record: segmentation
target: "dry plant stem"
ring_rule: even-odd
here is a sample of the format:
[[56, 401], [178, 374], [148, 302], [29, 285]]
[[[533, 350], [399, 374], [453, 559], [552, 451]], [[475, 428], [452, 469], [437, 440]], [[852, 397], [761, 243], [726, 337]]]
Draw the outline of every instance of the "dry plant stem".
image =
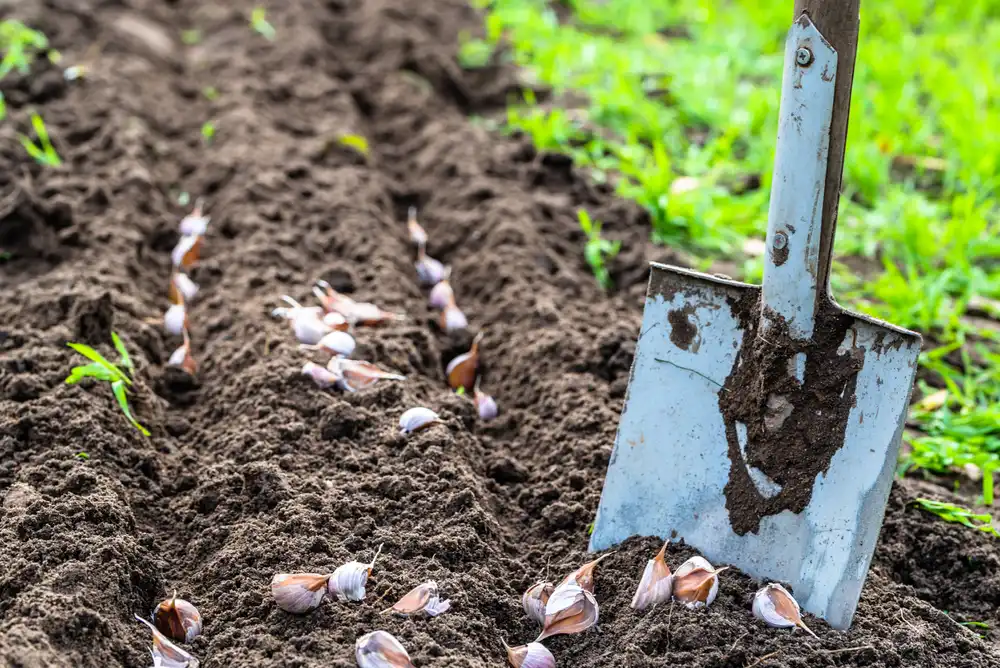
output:
[[782, 650], [779, 650], [760, 657], [751, 663], [746, 665], [745, 668], [752, 668], [760, 664], [768, 659], [772, 658], [780, 654]]

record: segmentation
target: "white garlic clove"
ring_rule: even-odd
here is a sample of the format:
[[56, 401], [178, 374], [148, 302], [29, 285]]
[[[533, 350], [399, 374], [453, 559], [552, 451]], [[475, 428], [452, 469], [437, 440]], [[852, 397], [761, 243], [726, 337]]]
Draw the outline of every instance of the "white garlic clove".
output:
[[320, 605], [327, 592], [327, 585], [331, 576], [311, 573], [300, 573], [296, 574], [277, 574], [273, 576], [271, 584], [272, 595], [279, 608], [289, 613], [300, 614], [310, 611]]
[[408, 208], [408, 218], [407, 223], [410, 240], [413, 244], [419, 247], [425, 246], [428, 240], [428, 236], [425, 230], [417, 221], [417, 212], [415, 207]]
[[504, 647], [507, 653], [509, 664], [515, 668], [555, 668], [555, 658], [545, 646], [538, 642], [534, 642], [518, 647], [510, 647], [504, 642]]
[[474, 401], [479, 417], [484, 421], [488, 421], [497, 417], [498, 413], [498, 407], [494, 399], [491, 395], [480, 392], [477, 390], [474, 394]]
[[450, 388], [456, 390], [463, 388], [467, 391], [474, 387], [478, 370], [479, 356], [478, 346], [484, 334], [480, 332], [475, 336], [468, 352], [459, 355], [450, 361], [446, 368], [446, 373]]
[[440, 310], [445, 310], [448, 306], [454, 302], [454, 293], [449, 280], [446, 278], [434, 285], [429, 294], [429, 305], [433, 308]]
[[438, 423], [443, 423], [438, 414], [432, 410], [424, 407], [414, 407], [404, 412], [401, 417], [399, 423], [401, 434], [410, 434]]
[[153, 611], [153, 621], [158, 630], [171, 639], [189, 643], [193, 641], [202, 632], [202, 619], [200, 613], [194, 605], [183, 599], [178, 599], [175, 591], [172, 597], [159, 603]]
[[752, 609], [754, 616], [763, 621], [770, 626], [780, 628], [792, 628], [798, 626], [814, 637], [818, 637], [813, 631], [806, 626], [802, 619], [799, 605], [792, 595], [778, 583], [771, 583], [757, 591], [753, 600]]
[[338, 375], [330, 371], [326, 368], [313, 362], [309, 361], [304, 364], [301, 373], [312, 378], [316, 385], [322, 389], [327, 389], [339, 383], [341, 379]]
[[378, 630], [356, 639], [356, 658], [359, 668], [414, 668], [407, 652], [400, 642], [393, 636], [387, 632]]
[[544, 624], [545, 618], [545, 606], [555, 588], [553, 584], [549, 582], [538, 582], [528, 588], [522, 596], [522, 606], [528, 617], [540, 624]]
[[673, 579], [665, 558], [665, 551], [670, 541], [666, 541], [655, 557], [647, 562], [639, 584], [631, 603], [631, 607], [636, 610], [642, 610], [652, 605], [654, 606], [662, 602], [671, 600]]
[[427, 255], [421, 247], [415, 266], [420, 283], [426, 286], [434, 286], [446, 277], [447, 271], [441, 262]]
[[174, 304], [182, 304], [186, 301], [192, 299], [198, 292], [199, 286], [185, 274], [180, 272], [176, 272], [172, 274], [168, 292], [169, 301]]
[[433, 617], [440, 615], [450, 609], [450, 600], [446, 599], [442, 600], [439, 596], [436, 582], [429, 581], [415, 587], [390, 608], [383, 612], [392, 612], [405, 616], [420, 613]]
[[204, 236], [211, 217], [201, 215], [200, 211], [196, 210], [182, 219], [179, 226], [180, 233], [185, 236]]
[[453, 332], [463, 330], [468, 328], [468, 321], [465, 315], [457, 306], [453, 301], [442, 312], [440, 316], [440, 324], [442, 329], [447, 332]]
[[198, 659], [172, 642], [149, 621], [135, 614], [135, 619], [145, 625], [151, 630], [153, 637], [153, 645], [151, 652], [155, 666], [160, 666], [164, 668], [198, 668], [199, 664]]
[[323, 336], [316, 345], [312, 346], [304, 344], [301, 347], [321, 349], [338, 356], [349, 357], [355, 349], [356, 345], [355, 338], [346, 332], [335, 330]]
[[198, 259], [199, 254], [202, 241], [202, 237], [198, 235], [183, 235], [180, 239], [171, 254], [172, 263], [175, 268], [186, 268], [192, 266]]
[[534, 642], [538, 642], [548, 637], [560, 634], [573, 634], [583, 632], [596, 624], [599, 617], [599, 610], [597, 602], [593, 594], [576, 584], [568, 583], [557, 587], [548, 600], [545, 607], [545, 619], [543, 631]]
[[171, 305], [167, 310], [164, 315], [163, 321], [165, 330], [170, 334], [175, 335], [181, 335], [185, 329], [187, 325], [186, 309], [183, 303]]
[[350, 328], [351, 324], [344, 315], [336, 311], [332, 311], [322, 315], [322, 321], [334, 330], [347, 332]]
[[405, 380], [405, 376], [383, 370], [368, 362], [355, 360], [339, 357], [334, 357], [328, 362], [327, 369], [333, 373], [336, 379], [337, 387], [348, 392], [355, 392], [373, 385], [381, 380]]
[[683, 563], [673, 575], [673, 588], [672, 595], [674, 599], [682, 603], [690, 609], [696, 609], [710, 605], [716, 598], [719, 586], [718, 574], [729, 568], [714, 569], [708, 561], [699, 556], [695, 556]]
[[366, 584], [382, 548], [381, 544], [370, 563], [364, 563], [356, 561], [349, 562], [338, 567], [330, 577], [327, 586], [329, 595], [341, 601], [360, 601], [364, 599], [366, 594]]
[[324, 322], [322, 318], [310, 312], [302, 311], [291, 319], [291, 326], [296, 338], [300, 343], [310, 345], [317, 345], [322, 339], [325, 336], [331, 332], [332, 328]]
[[594, 591], [594, 571], [597, 565], [612, 553], [609, 553], [583, 565], [567, 576], [559, 583], [558, 588], [568, 584], [575, 584], [591, 593]]

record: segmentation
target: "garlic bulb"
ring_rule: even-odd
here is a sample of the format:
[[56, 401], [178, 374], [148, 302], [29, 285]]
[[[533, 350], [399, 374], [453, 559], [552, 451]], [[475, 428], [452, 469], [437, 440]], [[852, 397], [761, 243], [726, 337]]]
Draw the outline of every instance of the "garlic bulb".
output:
[[407, 652], [400, 642], [393, 636], [387, 632], [378, 630], [356, 639], [356, 658], [359, 668], [414, 668]]
[[729, 568], [714, 569], [708, 561], [699, 556], [695, 556], [683, 563], [673, 575], [673, 598], [682, 603], [690, 609], [697, 609], [711, 604], [717, 596], [719, 585], [718, 574]]
[[561, 581], [558, 587], [561, 587], [567, 584], [575, 584], [593, 594], [594, 588], [594, 570], [601, 561], [611, 555], [609, 553], [583, 565], [567, 576]]
[[176, 336], [181, 335], [187, 325], [187, 319], [185, 306], [183, 302], [178, 304], [172, 304], [165, 313], [163, 319], [164, 328], [168, 333]]
[[771, 583], [757, 591], [754, 597], [752, 607], [753, 615], [770, 626], [780, 628], [792, 628], [798, 626], [814, 637], [819, 637], [808, 628], [802, 620], [799, 605], [792, 595], [778, 583]]
[[642, 610], [652, 605], [654, 606], [662, 602], [671, 600], [673, 579], [670, 569], [665, 560], [665, 551], [670, 541], [666, 541], [655, 557], [647, 562], [637, 589], [631, 603], [631, 607], [636, 610]]
[[447, 332], [453, 332], [463, 330], [468, 327], [468, 320], [464, 314], [453, 301], [445, 307], [440, 316], [440, 325], [442, 329]]
[[528, 588], [522, 596], [522, 606], [528, 617], [540, 624], [544, 624], [545, 618], [545, 606], [555, 588], [551, 582], [538, 582]]
[[300, 573], [298, 574], [277, 574], [273, 576], [271, 584], [272, 595], [280, 609], [293, 614], [300, 614], [316, 608], [327, 594], [327, 586], [331, 576], [311, 573]]
[[333, 374], [337, 387], [348, 392], [354, 392], [368, 387], [381, 380], [405, 380], [405, 376], [385, 371], [368, 362], [352, 360], [340, 357], [334, 357], [327, 363], [327, 369]]
[[444, 279], [437, 283], [430, 291], [428, 300], [431, 307], [440, 310], [444, 310], [449, 304], [453, 304], [455, 299], [453, 290], [449, 280], [450, 276], [450, 268], [446, 268]]
[[349, 562], [338, 567], [330, 577], [327, 586], [329, 595], [341, 601], [360, 601], [364, 599], [366, 594], [366, 584], [382, 548], [381, 544], [370, 563], [364, 563], [356, 561]]
[[198, 260], [202, 239], [201, 235], [183, 235], [180, 239], [171, 254], [172, 263], [175, 268], [188, 268], [195, 264]]
[[432, 410], [424, 407], [414, 407], [404, 412], [401, 417], [399, 423], [401, 434], [409, 434], [431, 426], [436, 423], [443, 423], [438, 414]]
[[592, 593], [576, 584], [567, 583], [556, 588], [548, 600], [545, 607], [545, 619], [542, 633], [536, 638], [535, 643], [546, 638], [560, 634], [573, 634], [587, 630], [597, 623], [599, 616], [599, 610], [597, 602]]
[[410, 240], [413, 244], [419, 247], [425, 246], [428, 239], [428, 235], [424, 229], [417, 221], [417, 212], [416, 207], [409, 207], [408, 212], [408, 218], [407, 223]]
[[151, 652], [153, 657], [154, 665], [164, 668], [198, 668], [199, 664], [198, 659], [172, 642], [149, 621], [134, 614], [135, 619], [145, 625], [151, 630], [153, 637], [153, 645]]
[[548, 649], [540, 643], [534, 642], [518, 647], [510, 647], [504, 642], [504, 646], [511, 666], [515, 668], [555, 668], [555, 661], [554, 657]]
[[478, 346], [484, 334], [480, 331], [473, 340], [469, 352], [461, 354], [450, 361], [446, 368], [446, 373], [450, 387], [455, 390], [474, 388], [478, 368], [479, 356]]
[[419, 280], [422, 285], [429, 286], [435, 285], [445, 278], [447, 273], [443, 264], [439, 261], [427, 255], [423, 247], [420, 247], [415, 265]]
[[354, 337], [344, 331], [335, 330], [325, 335], [314, 345], [300, 344], [300, 348], [324, 350], [334, 355], [348, 357], [352, 354], [356, 347], [356, 343]]
[[184, 301], [192, 299], [198, 292], [199, 286], [185, 274], [180, 272], [174, 272], [171, 277], [168, 293], [169, 300], [174, 304], [183, 304]]
[[415, 587], [385, 612], [391, 611], [406, 616], [422, 612], [431, 617], [439, 615], [450, 609], [450, 599], [441, 600], [439, 596], [436, 582], [429, 581]]
[[202, 621], [200, 613], [195, 606], [186, 600], [177, 598], [175, 591], [172, 597], [159, 603], [154, 610], [153, 615], [154, 624], [163, 634], [172, 639], [189, 643], [202, 633]]

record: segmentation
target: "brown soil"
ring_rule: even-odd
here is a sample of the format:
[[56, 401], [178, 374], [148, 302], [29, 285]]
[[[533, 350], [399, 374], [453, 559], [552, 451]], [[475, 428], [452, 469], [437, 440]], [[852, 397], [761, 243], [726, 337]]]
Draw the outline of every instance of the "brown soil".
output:
[[[269, 5], [279, 39], [271, 44], [247, 27], [253, 2], [20, 0], [17, 15], [46, 31], [69, 64], [87, 60], [92, 74], [72, 86], [49, 64], [4, 87], [11, 114], [0, 127], [0, 242], [13, 256], [0, 265], [0, 656], [6, 666], [149, 666], [149, 635], [135, 620], [174, 587], [205, 615], [205, 634], [190, 646], [205, 666], [352, 667], [354, 638], [378, 627], [393, 632], [410, 650], [416, 666], [503, 666], [500, 638], [523, 643], [538, 633], [520, 609], [519, 595], [541, 575], [558, 576], [581, 563], [615, 433], [641, 314], [647, 229], [642, 213], [584, 181], [565, 158], [537, 154], [524, 139], [498, 139], [467, 118], [501, 106], [516, 80], [504, 69], [463, 73], [454, 61], [458, 32], [479, 25], [463, 0], [290, 0]], [[961, 627], [955, 619], [1000, 623], [1000, 560], [994, 538], [926, 516], [906, 506], [919, 487], [909, 480], [895, 489], [871, 574], [852, 631], [839, 634], [810, 619], [821, 640], [764, 627], [748, 613], [755, 583], [735, 572], [724, 573], [718, 601], [706, 613], [664, 606], [636, 615], [627, 607], [643, 564], [659, 546], [656, 538], [630, 540], [597, 568], [600, 631], [548, 641], [561, 666], [1000, 666], [995, 632]], [[350, 396], [320, 391], [298, 372], [305, 358], [270, 312], [284, 292], [304, 300], [316, 278], [412, 317], [404, 324], [360, 332], [358, 354], [409, 376]], [[453, 283], [470, 320], [484, 330], [484, 386], [497, 397], [503, 414], [492, 424], [479, 423], [469, 402], [446, 391], [443, 368], [471, 336], [441, 336], [415, 279], [404, 223], [406, 208], [415, 203], [431, 236], [429, 253], [454, 266]], [[163, 368], [177, 342], [143, 321], [163, 311], [181, 190], [207, 197], [212, 220], [190, 319], [199, 372], [193, 381]], [[365, 603], [327, 603], [311, 615], [293, 617], [275, 609], [267, 585], [276, 571], [326, 571], [353, 557], [368, 558], [380, 543], [385, 546]], [[121, 332], [139, 367], [132, 408], [154, 434], [147, 440], [126, 424], [105, 386], [61, 382], [77, 359], [64, 342], [84, 340], [109, 352], [108, 331]], [[576, 208], [587, 207], [626, 248], [612, 269], [621, 291], [609, 297], [600, 293], [583, 260]], [[455, 607], [438, 619], [399, 620], [378, 615], [388, 603], [425, 579], [435, 579]], [[55, 171], [32, 164], [14, 138], [32, 109], [41, 110], [67, 166]], [[399, 414], [413, 404], [438, 408], [446, 423], [404, 439], [396, 434]], [[364, 134], [373, 149], [366, 159], [334, 140], [340, 133]], [[200, 44], [183, 47], [178, 34], [195, 27], [203, 34]], [[199, 128], [214, 118], [217, 138], [206, 147]], [[674, 545], [668, 559], [675, 567], [690, 550]], [[205, 85], [219, 89], [217, 101], [201, 96]]]

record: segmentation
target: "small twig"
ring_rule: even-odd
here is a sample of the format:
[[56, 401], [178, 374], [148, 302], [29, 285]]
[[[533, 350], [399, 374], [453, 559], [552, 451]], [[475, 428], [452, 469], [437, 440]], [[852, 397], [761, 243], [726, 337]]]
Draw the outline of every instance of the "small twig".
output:
[[749, 635], [749, 631], [737, 638], [737, 639], [729, 649], [727, 653], [728, 654], [733, 652], [742, 639]]
[[666, 632], [666, 648], [669, 649], [670, 647], [670, 635], [672, 620], [672, 614], [674, 607], [674, 603], [671, 599], [670, 607], [668, 615], [668, 620]]
[[745, 668], [752, 668], [758, 665], [762, 662], [777, 655], [781, 653], [781, 650], [779, 650], [760, 657], [753, 662], [745, 666]]
[[874, 645], [866, 645], [846, 648], [826, 649], [814, 649], [814, 653], [830, 654], [842, 652], [848, 652], [866, 650], [876, 651]]

